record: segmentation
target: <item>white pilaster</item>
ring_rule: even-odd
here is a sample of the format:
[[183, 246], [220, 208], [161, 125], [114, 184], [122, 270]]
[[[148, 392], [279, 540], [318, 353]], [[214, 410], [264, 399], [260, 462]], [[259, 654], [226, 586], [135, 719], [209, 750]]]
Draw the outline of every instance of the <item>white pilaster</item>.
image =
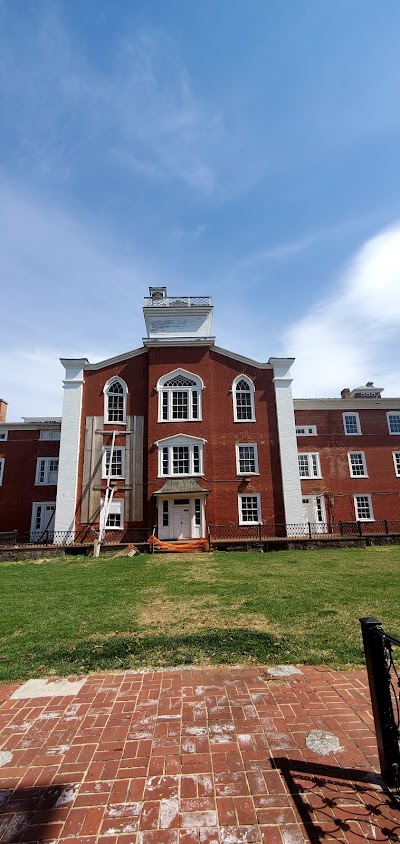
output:
[[83, 368], [89, 362], [85, 359], [71, 360], [61, 358], [61, 363], [65, 368], [64, 393], [59, 462], [55, 523], [55, 531], [73, 532], [75, 527], [75, 518], [79, 453], [83, 386]]
[[292, 381], [290, 368], [295, 358], [270, 358], [269, 363], [273, 366], [278, 428], [285, 518], [287, 524], [296, 524], [304, 522], [300, 477], [299, 478], [298, 455], [293, 400], [291, 386]]

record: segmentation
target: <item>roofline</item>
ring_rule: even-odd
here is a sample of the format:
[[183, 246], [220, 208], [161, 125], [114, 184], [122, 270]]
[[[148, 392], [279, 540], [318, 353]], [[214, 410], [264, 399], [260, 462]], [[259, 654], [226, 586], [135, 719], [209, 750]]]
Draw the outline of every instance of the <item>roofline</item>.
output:
[[105, 359], [95, 363], [90, 363], [87, 358], [74, 359], [60, 358], [61, 363], [65, 366], [68, 365], [73, 366], [74, 364], [79, 365], [86, 371], [101, 369], [113, 364], [138, 356], [147, 352], [147, 349], [143, 348], [135, 349], [130, 351], [113, 357], [108, 359]]
[[400, 408], [400, 397], [371, 398], [367, 399], [363, 398], [338, 398], [293, 398], [294, 410], [322, 409], [350, 410], [363, 409], [375, 409], [380, 408], [385, 409], [396, 409]]
[[214, 351], [222, 355], [232, 359], [240, 362], [249, 364], [256, 368], [260, 369], [264, 369], [273, 370], [273, 366], [268, 362], [260, 362], [241, 355], [237, 354], [218, 346], [214, 346]]

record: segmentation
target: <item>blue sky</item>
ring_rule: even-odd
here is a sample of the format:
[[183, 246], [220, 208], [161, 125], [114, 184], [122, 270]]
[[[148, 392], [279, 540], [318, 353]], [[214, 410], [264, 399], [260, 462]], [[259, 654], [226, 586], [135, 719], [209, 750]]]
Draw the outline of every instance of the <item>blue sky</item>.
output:
[[144, 333], [142, 303], [150, 284], [165, 284], [171, 294], [211, 295], [215, 306], [214, 331], [219, 345], [262, 361], [276, 355], [295, 355], [294, 395], [338, 395], [341, 388], [374, 380], [390, 395], [400, 395], [399, 339], [400, 335], [400, 5], [398, 0], [284, 0], [278, 4], [268, 0], [167, 0], [118, 0], [40, 0], [0, 0], [0, 267], [2, 283], [2, 310], [0, 395], [9, 401], [9, 417], [62, 414], [61, 357], [85, 356], [94, 361], [139, 347]]

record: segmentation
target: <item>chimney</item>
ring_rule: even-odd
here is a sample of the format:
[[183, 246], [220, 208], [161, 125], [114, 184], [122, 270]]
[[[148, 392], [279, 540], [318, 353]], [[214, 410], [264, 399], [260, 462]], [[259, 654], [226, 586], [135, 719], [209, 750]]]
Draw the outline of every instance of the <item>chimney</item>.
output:
[[1, 399], [0, 400], [0, 422], [5, 422], [7, 414], [8, 404], [5, 400]]
[[341, 398], [343, 399], [347, 398], [350, 394], [350, 389], [348, 388], [343, 388], [341, 392]]

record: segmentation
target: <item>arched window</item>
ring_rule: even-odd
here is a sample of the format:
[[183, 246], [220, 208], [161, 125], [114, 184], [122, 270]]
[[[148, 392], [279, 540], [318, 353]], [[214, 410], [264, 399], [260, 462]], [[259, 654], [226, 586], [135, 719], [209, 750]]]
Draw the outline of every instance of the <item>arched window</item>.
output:
[[241, 375], [234, 380], [232, 389], [234, 413], [234, 421], [238, 422], [243, 421], [256, 421], [255, 418], [254, 393], [255, 390], [253, 382], [247, 376]]
[[159, 394], [159, 404], [158, 421], [199, 421], [202, 419], [201, 410], [201, 392], [204, 386], [202, 379], [195, 375], [184, 370], [179, 369], [160, 378], [157, 387]]
[[127, 386], [123, 380], [116, 376], [108, 381], [104, 388], [105, 403], [104, 412], [104, 419], [105, 423], [126, 424], [126, 406]]

